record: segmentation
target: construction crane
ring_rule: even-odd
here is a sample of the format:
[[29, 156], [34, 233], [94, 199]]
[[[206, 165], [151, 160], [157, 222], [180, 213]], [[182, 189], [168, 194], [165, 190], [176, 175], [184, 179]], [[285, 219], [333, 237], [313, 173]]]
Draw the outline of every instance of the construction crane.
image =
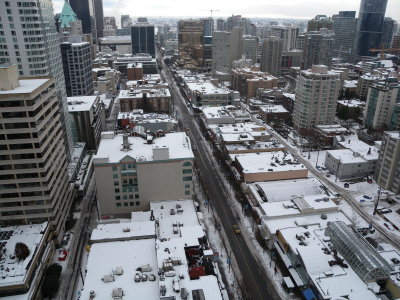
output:
[[213, 16], [213, 12], [219, 12], [219, 10], [213, 10], [211, 9], [210, 11], [211, 15], [211, 19]]
[[368, 51], [373, 52], [380, 52], [380, 59], [383, 60], [385, 56], [385, 52], [400, 52], [400, 48], [390, 48], [386, 49], [382, 48], [383, 49], [371, 49]]

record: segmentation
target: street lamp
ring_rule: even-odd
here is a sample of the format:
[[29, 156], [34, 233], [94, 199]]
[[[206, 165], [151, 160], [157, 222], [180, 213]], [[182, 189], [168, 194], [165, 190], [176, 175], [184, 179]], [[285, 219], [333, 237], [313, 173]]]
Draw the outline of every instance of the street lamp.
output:
[[376, 201], [373, 213], [373, 215], [376, 215], [377, 210], [380, 199], [381, 191], [382, 187], [380, 185], [379, 187], [377, 201]]

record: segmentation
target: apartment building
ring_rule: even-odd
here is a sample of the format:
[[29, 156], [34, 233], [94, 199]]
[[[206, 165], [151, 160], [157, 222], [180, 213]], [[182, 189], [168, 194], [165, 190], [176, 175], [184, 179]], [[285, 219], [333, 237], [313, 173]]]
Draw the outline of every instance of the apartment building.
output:
[[315, 65], [310, 69], [302, 72], [297, 78], [296, 91], [295, 89], [296, 98], [293, 115], [294, 127], [301, 134], [311, 134], [315, 125], [326, 125], [333, 124], [336, 113], [337, 101], [340, 89], [341, 82], [338, 74], [332, 71], [329, 71], [327, 66], [319, 65]]
[[262, 72], [255, 68], [239, 68], [231, 70], [233, 74], [232, 85], [232, 89], [238, 91], [240, 95], [249, 98], [256, 97], [258, 89], [272, 89], [278, 85], [278, 79], [266, 72]]
[[149, 210], [151, 201], [188, 199], [192, 196], [193, 190], [192, 174], [194, 156], [191, 147], [190, 140], [184, 132], [170, 133], [158, 137], [150, 135], [143, 136], [114, 135], [114, 132], [102, 132], [102, 138], [98, 151], [93, 160], [97, 190], [97, 196], [99, 212], [102, 218], [110, 218], [122, 216], [128, 216], [131, 212]]
[[382, 140], [382, 144], [380, 149], [375, 174], [375, 179], [380, 186], [397, 194], [400, 194], [400, 132], [389, 132], [385, 132]]
[[69, 183], [67, 157], [65, 152], [63, 136], [65, 129], [60, 121], [59, 98], [53, 79], [49, 77], [42, 77], [34, 79], [28, 78], [19, 79], [17, 65], [1, 65], [0, 70], [0, 105], [1, 109], [0, 126], [0, 222], [2, 226], [8, 225], [50, 222], [56, 234], [62, 230], [73, 200], [73, 190]]
[[118, 97], [120, 102], [120, 112], [127, 112], [138, 109], [143, 109], [145, 113], [151, 112], [164, 113], [168, 113], [170, 110], [171, 99], [171, 95], [169, 89], [167, 88], [151, 89], [153, 88], [136, 89], [132, 88], [129, 90], [121, 90]]

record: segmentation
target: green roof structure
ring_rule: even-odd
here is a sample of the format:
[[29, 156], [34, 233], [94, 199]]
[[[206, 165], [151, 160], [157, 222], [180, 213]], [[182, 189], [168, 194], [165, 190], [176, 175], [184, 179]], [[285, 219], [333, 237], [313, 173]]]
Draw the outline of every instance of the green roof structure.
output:
[[78, 20], [77, 16], [70, 5], [66, 0], [64, 3], [64, 5], [62, 11], [59, 18], [60, 26], [60, 28], [67, 27], [71, 27], [70, 24], [70, 22], [76, 21]]

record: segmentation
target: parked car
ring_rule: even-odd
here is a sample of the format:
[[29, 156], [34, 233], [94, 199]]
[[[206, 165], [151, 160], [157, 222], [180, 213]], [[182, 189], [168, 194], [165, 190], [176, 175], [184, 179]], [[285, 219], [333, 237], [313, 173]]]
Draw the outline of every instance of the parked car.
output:
[[241, 231], [238, 225], [236, 225], [236, 224], [232, 226], [233, 230], [236, 234], [240, 234], [241, 232]]

